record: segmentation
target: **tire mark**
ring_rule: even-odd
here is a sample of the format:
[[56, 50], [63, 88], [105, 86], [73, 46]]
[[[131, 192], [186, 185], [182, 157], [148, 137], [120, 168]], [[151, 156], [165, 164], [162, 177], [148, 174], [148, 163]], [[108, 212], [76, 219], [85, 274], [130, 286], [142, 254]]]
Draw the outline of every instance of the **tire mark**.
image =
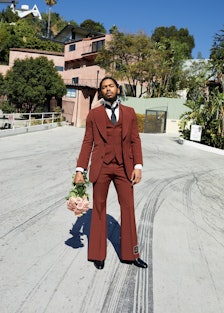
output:
[[[199, 186], [200, 178], [204, 178], [210, 175], [210, 179], [212, 178], [211, 177], [210, 173], [204, 172], [206, 173], [202, 173], [199, 175], [193, 174], [193, 177], [187, 181], [184, 187], [184, 190], [183, 195], [185, 195], [184, 200], [186, 204], [187, 212], [187, 213], [189, 217], [193, 222], [197, 234], [192, 240], [192, 234], [188, 234], [188, 238], [189, 246], [192, 246], [192, 242], [194, 238], [195, 240], [196, 238], [197, 250], [199, 251], [203, 264], [206, 266], [207, 272], [210, 278], [210, 282], [213, 290], [216, 296], [220, 312], [221, 313], [222, 313], [221, 302], [220, 298], [218, 294], [216, 285], [215, 280], [212, 273], [207, 256], [205, 251], [203, 242], [201, 238], [201, 234], [200, 232], [201, 230], [205, 231], [202, 227], [199, 226], [195, 213], [192, 198], [193, 191], [193, 187], [196, 186], [199, 191], [200, 195], [203, 189]], [[207, 230], [206, 232], [208, 235], [214, 239], [224, 247], [224, 246], [221, 242], [217, 241], [216, 237], [209, 232]], [[203, 218], [204, 213], [200, 207], [200, 213]], [[209, 199], [214, 200], [215, 196], [213, 196]], [[217, 177], [214, 173], [212, 177]], [[207, 200], [208, 200], [207, 196], [203, 193]]]
[[0, 237], [0, 239], [4, 239], [8, 237], [9, 236], [13, 237], [17, 235], [19, 233], [27, 228], [32, 226], [47, 215], [51, 212], [54, 213], [53, 210], [55, 210], [55, 207], [59, 207], [66, 201], [64, 200], [66, 199], [62, 198], [58, 200], [57, 201], [41, 211], [32, 216], [23, 222], [14, 227], [9, 230], [4, 234]]
[[[35, 294], [37, 294], [39, 289], [43, 286], [44, 286], [45, 282], [51, 274], [56, 266], [63, 260], [64, 260], [67, 253], [67, 251], [66, 247], [65, 247], [57, 258], [55, 259], [53, 264], [52, 264], [48, 267], [40, 278], [35, 284], [27, 293], [24, 298], [21, 302], [15, 313], [22, 313], [28, 303], [31, 302], [33, 297], [35, 297]], [[75, 260], [78, 256], [77, 253], [67, 265], [62, 276], [60, 276], [60, 278], [57, 284], [53, 286], [52, 287], [53, 290], [46, 305], [42, 312], [46, 312], [55, 294], [57, 289], [65, 278], [70, 268], [75, 261]], [[38, 307], [38, 313], [41, 311]]]
[[[153, 268], [152, 263], [153, 257], [152, 253], [153, 235], [153, 224], [155, 215], [163, 201], [160, 197], [164, 190], [168, 188], [173, 181], [173, 177], [168, 179], [165, 179], [161, 182], [157, 183], [149, 193], [149, 181], [146, 182], [139, 197], [142, 197], [142, 193], [144, 195], [145, 201], [138, 228], [139, 242], [143, 243], [140, 248], [148, 262], [148, 269], [146, 270], [139, 269], [134, 266], [127, 267], [126, 270], [121, 273], [120, 267], [117, 268], [114, 278], [110, 287], [108, 290], [101, 313], [107, 312], [114, 313], [122, 312], [129, 313], [133, 312], [136, 313], [153, 313]], [[154, 186], [155, 182], [150, 181], [150, 184]], [[177, 178], [178, 180], [184, 176], [181, 176]], [[135, 205], [138, 207], [139, 203]]]

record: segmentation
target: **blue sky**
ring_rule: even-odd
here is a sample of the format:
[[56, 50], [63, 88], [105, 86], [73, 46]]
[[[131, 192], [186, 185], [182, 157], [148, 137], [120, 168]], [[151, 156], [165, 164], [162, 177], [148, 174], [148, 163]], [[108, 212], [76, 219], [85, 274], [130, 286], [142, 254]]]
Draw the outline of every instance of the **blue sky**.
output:
[[[141, 0], [133, 2], [129, 0], [116, 0], [112, 1], [94, 0], [85, 1], [67, 0], [58, 0], [56, 5], [52, 7], [52, 11], [61, 15], [66, 21], [73, 20], [79, 24], [88, 18], [103, 24], [108, 33], [111, 26], [116, 25], [120, 31], [127, 33], [137, 33], [140, 29], [150, 36], [156, 27], [164, 26], [169, 27], [173, 25], [178, 29], [186, 27], [189, 31], [190, 35], [193, 35], [195, 42], [195, 48], [192, 53], [193, 57], [197, 58], [198, 53], [201, 52], [203, 58], [208, 58], [210, 49], [213, 43], [215, 33], [220, 33], [220, 29], [224, 29], [224, 1], [212, 2], [197, 0], [180, 1], [174, 0], [167, 1], [165, 0]], [[22, 4], [27, 4], [31, 8], [35, 3], [41, 13], [49, 11], [44, 0], [18, 0], [17, 8], [20, 8]], [[0, 3], [0, 10], [4, 9], [8, 5]]]

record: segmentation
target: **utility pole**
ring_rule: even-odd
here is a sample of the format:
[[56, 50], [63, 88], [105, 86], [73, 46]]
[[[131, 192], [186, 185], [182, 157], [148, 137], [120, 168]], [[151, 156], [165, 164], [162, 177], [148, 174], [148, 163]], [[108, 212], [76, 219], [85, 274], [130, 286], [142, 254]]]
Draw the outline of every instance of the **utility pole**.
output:
[[13, 4], [14, 10], [16, 6], [16, 5], [18, 2], [19, 1], [14, 1], [4, 0], [0, 0], [0, 3], [4, 3]]
[[19, 1], [14, 1], [4, 0], [0, 0], [0, 3], [11, 3], [15, 6], [18, 2]]

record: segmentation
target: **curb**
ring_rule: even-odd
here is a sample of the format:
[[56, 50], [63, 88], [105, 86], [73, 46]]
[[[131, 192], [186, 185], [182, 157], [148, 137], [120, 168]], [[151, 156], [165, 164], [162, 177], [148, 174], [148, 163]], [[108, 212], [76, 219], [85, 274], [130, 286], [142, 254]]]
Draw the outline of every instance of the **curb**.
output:
[[220, 149], [204, 145], [203, 144], [192, 141], [186, 140], [182, 138], [179, 138], [178, 141], [179, 144], [183, 144], [191, 146], [201, 150], [217, 154], [222, 155], [224, 155], [224, 150], [222, 149]]
[[39, 131], [47, 130], [55, 128], [65, 126], [66, 124], [65, 122], [61, 122], [61, 125], [59, 126], [58, 123], [45, 124], [41, 125], [36, 125], [28, 127], [20, 127], [18, 128], [1, 130], [0, 133], [0, 138], [3, 137], [11, 136], [16, 135], [22, 134]]

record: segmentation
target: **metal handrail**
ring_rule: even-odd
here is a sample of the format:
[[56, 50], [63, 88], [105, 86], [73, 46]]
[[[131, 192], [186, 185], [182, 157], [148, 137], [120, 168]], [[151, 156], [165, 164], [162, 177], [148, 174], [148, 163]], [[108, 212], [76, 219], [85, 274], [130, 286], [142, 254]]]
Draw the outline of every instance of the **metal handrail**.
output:
[[60, 111], [59, 113], [55, 112], [41, 112], [39, 113], [17, 113], [1, 114], [0, 116], [0, 120], [2, 120], [2, 125], [0, 129], [4, 129], [20, 127], [28, 127], [28, 128], [35, 125], [52, 124], [56, 122], [58, 122], [62, 120], [62, 114]]

